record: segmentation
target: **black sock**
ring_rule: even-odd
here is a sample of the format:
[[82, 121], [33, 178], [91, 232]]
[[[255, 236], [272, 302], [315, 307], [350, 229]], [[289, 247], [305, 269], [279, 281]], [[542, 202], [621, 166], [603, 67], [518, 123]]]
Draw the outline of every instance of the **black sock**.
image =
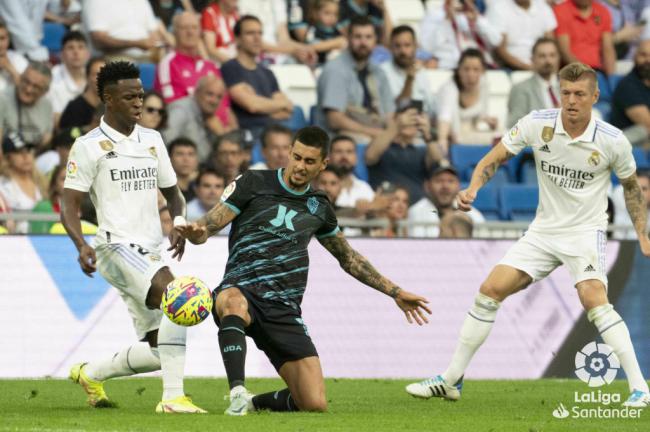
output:
[[245, 326], [245, 322], [241, 317], [234, 315], [229, 315], [222, 318], [218, 336], [219, 344], [224, 365], [229, 383], [231, 389], [239, 385], [244, 385], [245, 379], [245, 365], [246, 351]]
[[255, 396], [252, 401], [257, 410], [267, 409], [273, 411], [279, 412], [298, 411], [299, 410], [292, 397], [288, 388], [279, 391], [262, 394]]

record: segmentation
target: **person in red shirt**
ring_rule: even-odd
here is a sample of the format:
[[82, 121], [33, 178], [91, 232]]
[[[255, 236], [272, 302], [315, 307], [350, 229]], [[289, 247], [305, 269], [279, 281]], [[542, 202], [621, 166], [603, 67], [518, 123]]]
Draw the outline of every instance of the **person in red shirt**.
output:
[[235, 57], [236, 51], [235, 40], [233, 30], [235, 24], [239, 18], [237, 7], [238, 0], [214, 0], [203, 12], [201, 18], [201, 25], [203, 32], [203, 37], [209, 56], [214, 60], [223, 63]]
[[616, 55], [614, 47], [612, 31], [612, 21], [610, 13], [603, 5], [592, 0], [568, 0], [553, 7], [558, 24], [555, 31], [564, 63], [581, 62], [603, 72], [608, 75], [614, 73], [615, 69]]

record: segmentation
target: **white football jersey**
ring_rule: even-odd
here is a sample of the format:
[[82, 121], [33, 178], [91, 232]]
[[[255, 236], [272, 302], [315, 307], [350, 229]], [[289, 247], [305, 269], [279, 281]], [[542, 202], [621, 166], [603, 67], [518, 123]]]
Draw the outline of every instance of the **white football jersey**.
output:
[[636, 166], [633, 156], [630, 143], [620, 130], [605, 122], [592, 117], [584, 133], [573, 140], [565, 130], [562, 123], [560, 109], [547, 109], [533, 112], [522, 118], [501, 140], [510, 153], [517, 154], [529, 145], [533, 149], [539, 186], [539, 202], [535, 219], [530, 226], [530, 230], [544, 233], [557, 234], [580, 231], [603, 230], [607, 228], [607, 194], [610, 186], [612, 170], [619, 178], [627, 178], [635, 174]]
[[64, 187], [89, 193], [97, 212], [99, 228], [94, 245], [109, 243], [134, 243], [151, 250], [158, 250], [163, 238], [157, 203], [158, 188], [168, 188], [176, 185], [177, 179], [161, 136], [157, 131], [136, 125], [132, 133], [127, 137], [107, 125], [102, 117], [99, 127], [78, 138], [73, 145], [68, 160]]

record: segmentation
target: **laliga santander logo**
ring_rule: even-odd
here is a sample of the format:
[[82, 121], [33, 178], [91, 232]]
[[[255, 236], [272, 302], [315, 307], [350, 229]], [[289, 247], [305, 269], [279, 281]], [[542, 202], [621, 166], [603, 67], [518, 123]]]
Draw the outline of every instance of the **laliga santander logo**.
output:
[[613, 382], [620, 368], [620, 363], [618, 358], [609, 345], [602, 343], [591, 342], [578, 351], [575, 356], [576, 376], [591, 387], [599, 387]]

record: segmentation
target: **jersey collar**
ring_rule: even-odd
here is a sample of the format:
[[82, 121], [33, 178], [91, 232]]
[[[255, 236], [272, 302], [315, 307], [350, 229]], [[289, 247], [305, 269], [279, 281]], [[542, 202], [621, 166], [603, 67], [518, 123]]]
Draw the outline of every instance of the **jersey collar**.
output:
[[554, 128], [555, 134], [563, 134], [567, 136], [571, 141], [571, 143], [582, 142], [595, 142], [596, 121], [592, 113], [591, 117], [587, 127], [582, 135], [572, 140], [569, 135], [566, 131], [563, 126], [562, 119], [562, 110], [560, 110], [556, 119], [556, 123]]
[[283, 188], [290, 193], [296, 195], [303, 195], [309, 191], [311, 186], [309, 183], [307, 187], [304, 191], [300, 192], [296, 191], [292, 189], [284, 182], [282, 172], [283, 174], [283, 168], [279, 168], [277, 171], [278, 180]]
[[126, 139], [129, 139], [133, 141], [141, 142], [139, 132], [139, 125], [136, 124], [132, 132], [129, 136], [126, 136], [116, 130], [107, 124], [104, 120], [104, 116], [102, 116], [100, 122], [99, 130], [110, 140], [114, 143], [118, 143]]

